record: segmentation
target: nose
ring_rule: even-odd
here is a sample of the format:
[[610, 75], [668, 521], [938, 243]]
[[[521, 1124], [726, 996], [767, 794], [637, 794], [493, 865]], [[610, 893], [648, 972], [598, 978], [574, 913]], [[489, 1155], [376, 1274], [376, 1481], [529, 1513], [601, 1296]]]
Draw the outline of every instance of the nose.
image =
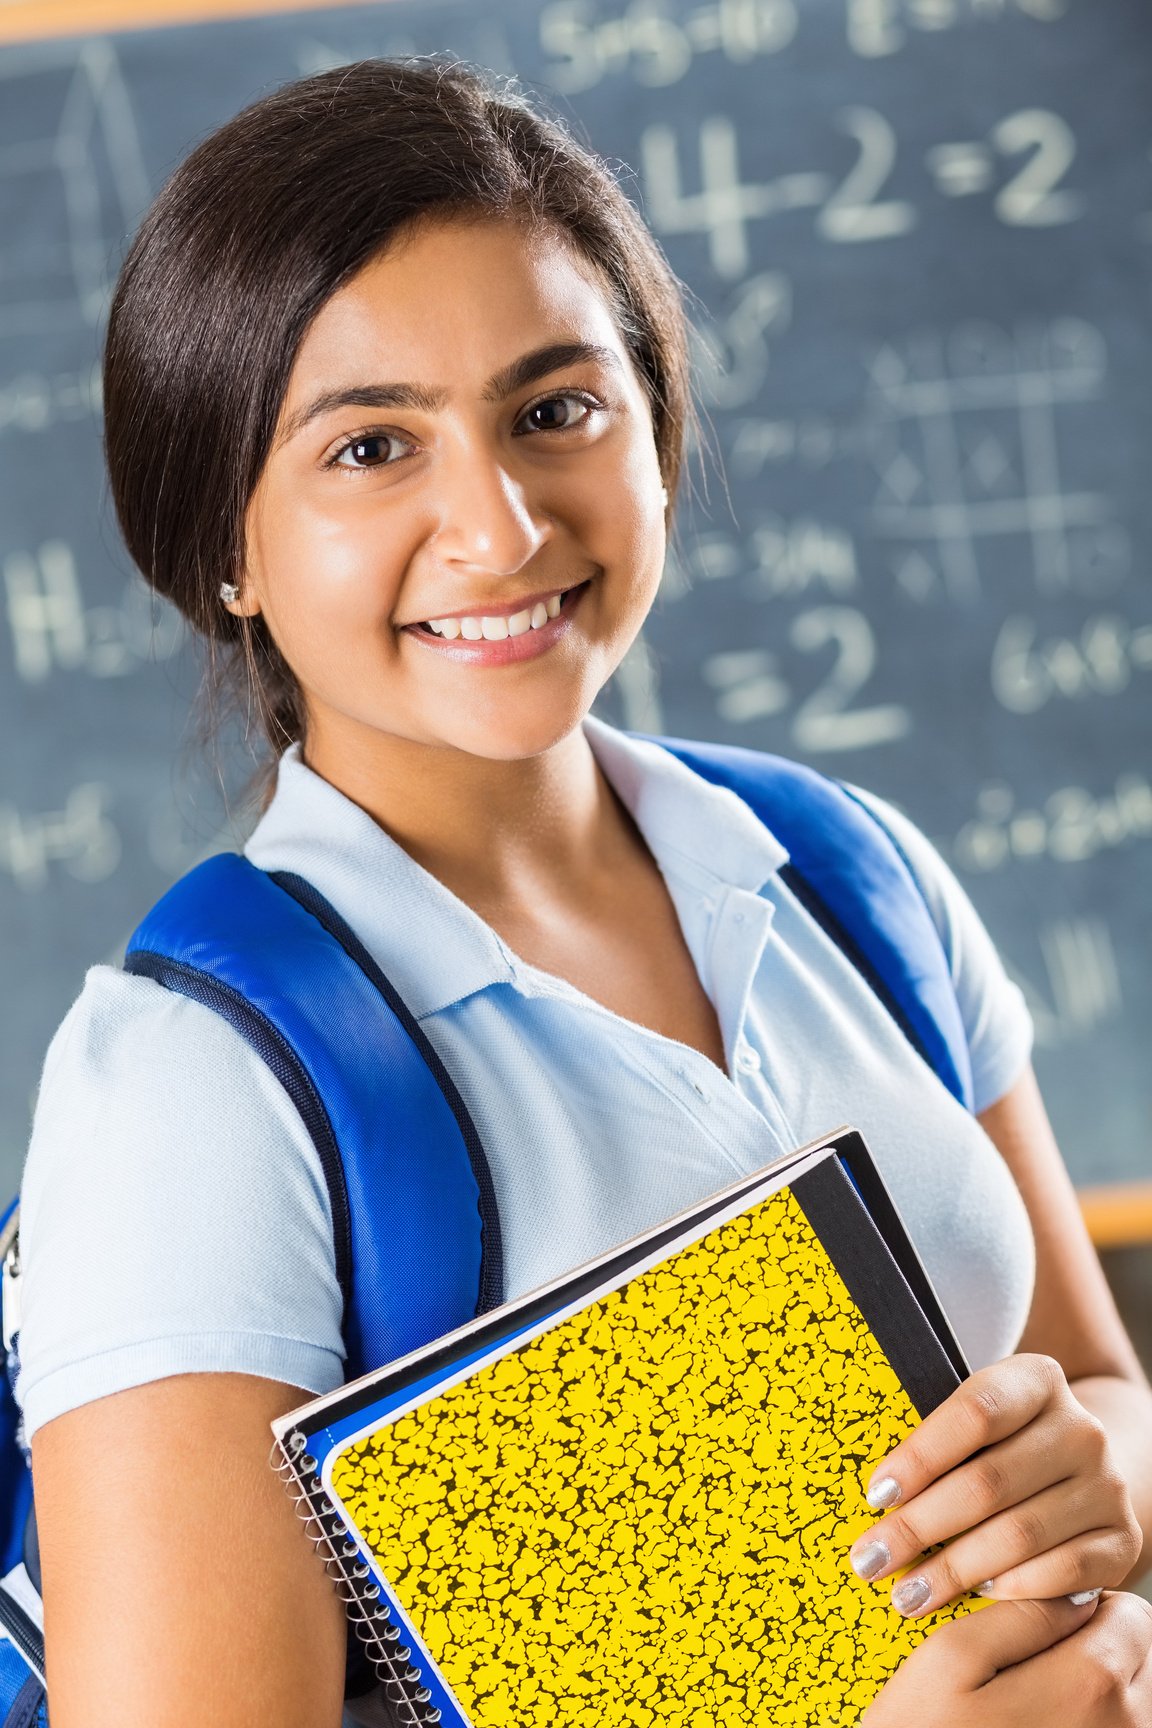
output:
[[550, 537], [553, 528], [549, 520], [532, 509], [523, 486], [499, 460], [472, 451], [445, 465], [440, 476], [442, 491], [435, 541], [438, 554], [444, 562], [488, 574], [511, 575], [523, 568]]

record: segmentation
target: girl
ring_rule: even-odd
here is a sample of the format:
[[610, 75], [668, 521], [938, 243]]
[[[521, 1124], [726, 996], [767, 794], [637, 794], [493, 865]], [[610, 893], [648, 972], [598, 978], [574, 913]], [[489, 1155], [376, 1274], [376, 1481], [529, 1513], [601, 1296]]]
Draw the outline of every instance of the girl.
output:
[[[853, 1548], [853, 1564], [876, 1580], [915, 1562], [895, 1605], [921, 1614], [980, 1584], [1003, 1602], [928, 1639], [867, 1714], [869, 1728], [915, 1713], [922, 1724], [1152, 1724], [1151, 1616], [1116, 1588], [1141, 1570], [1141, 1521], [1152, 1521], [1151, 1397], [1103, 1282], [1029, 1071], [1026, 1016], [968, 902], [916, 829], [876, 804], [913, 863], [949, 955], [977, 1077], [979, 1121], [957, 1106], [779, 877], [784, 851], [743, 805], [661, 751], [588, 716], [657, 594], [688, 411], [684, 322], [677, 287], [649, 234], [602, 164], [520, 102], [459, 67], [369, 61], [283, 89], [224, 126], [182, 165], [142, 226], [114, 298], [106, 355], [107, 452], [119, 522], [140, 569], [240, 671], [279, 768], [248, 858], [312, 880], [391, 976], [461, 1089], [491, 1162], [513, 1296], [849, 1118], [865, 1131], [977, 1372], [873, 1476], [872, 1504], [894, 1510]], [[272, 1074], [212, 1011], [139, 978], [95, 967], [47, 1058], [24, 1190], [25, 1315], [19, 1392], [31, 1441], [41, 1537], [52, 1728], [332, 1728], [341, 1720], [345, 1655], [341, 1609], [267, 1463], [270, 1419], [342, 1378], [340, 1307], [327, 1194], [311, 1143]], [[350, 1702], [348, 1722], [385, 1721], [380, 1698]], [[378, 1220], [404, 1252], [403, 1219]]]

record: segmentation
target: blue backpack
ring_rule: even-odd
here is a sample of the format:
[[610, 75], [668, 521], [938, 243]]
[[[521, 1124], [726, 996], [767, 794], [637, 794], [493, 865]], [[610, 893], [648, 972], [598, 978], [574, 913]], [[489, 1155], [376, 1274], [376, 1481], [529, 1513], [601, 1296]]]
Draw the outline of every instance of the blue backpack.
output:
[[[203, 1003], [224, 1017], [264, 1060], [292, 1099], [316, 1148], [329, 1190], [349, 1379], [423, 1345], [503, 1301], [500, 1221], [486, 1155], [459, 1092], [420, 1026], [353, 931], [309, 882], [288, 873], [265, 874], [239, 855], [223, 854], [196, 866], [157, 903], [129, 942], [125, 968]], [[850, 790], [800, 765], [744, 749], [653, 738], [701, 776], [735, 792], [774, 833], [791, 855], [780, 876], [871, 987], [948, 1092], [971, 1110], [972, 1084], [966, 1037], [940, 937], [906, 860], [888, 833]], [[31, 1480], [12, 1391], [18, 1347], [18, 1209], [15, 1201], [0, 1222], [8, 1382], [0, 1391], [0, 1630], [0, 1728], [28, 1728], [47, 1723], [38, 1599], [40, 1581]], [[410, 1222], [412, 1239], [437, 1244], [437, 1251], [400, 1262], [378, 1220], [397, 1210]], [[371, 1680], [350, 1659], [350, 1696]]]

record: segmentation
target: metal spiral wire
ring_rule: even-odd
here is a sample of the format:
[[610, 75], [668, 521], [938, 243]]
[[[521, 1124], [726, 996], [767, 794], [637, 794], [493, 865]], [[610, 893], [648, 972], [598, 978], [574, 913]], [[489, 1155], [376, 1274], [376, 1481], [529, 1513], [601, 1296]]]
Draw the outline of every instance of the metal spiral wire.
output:
[[296, 1429], [274, 1445], [271, 1461], [291, 1497], [308, 1537], [316, 1549], [345, 1606], [346, 1613], [394, 1711], [399, 1728], [430, 1728], [441, 1721], [441, 1711], [431, 1703], [431, 1693], [422, 1683], [421, 1670], [410, 1663], [412, 1650], [401, 1642], [401, 1627], [393, 1620], [359, 1548], [324, 1494], [315, 1459], [306, 1453], [306, 1436]]

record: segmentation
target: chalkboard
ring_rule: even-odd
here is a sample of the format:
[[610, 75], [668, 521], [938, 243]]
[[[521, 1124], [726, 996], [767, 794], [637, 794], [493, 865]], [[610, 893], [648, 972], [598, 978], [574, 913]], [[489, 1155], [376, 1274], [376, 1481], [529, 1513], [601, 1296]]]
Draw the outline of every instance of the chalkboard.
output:
[[1036, 1015], [1039, 1071], [1070, 1166], [1081, 1184], [1152, 1177], [1152, 756], [1152, 109], [1152, 17], [1141, 0], [395, 0], [387, 4], [10, 48], [0, 56], [0, 711], [0, 927], [3, 933], [0, 1148], [7, 1185], [16, 1177], [42, 1051], [89, 964], [107, 957], [173, 876], [230, 833], [214, 766], [198, 765], [187, 732], [198, 667], [175, 617], [147, 600], [116, 537], [101, 470], [96, 355], [110, 287], [126, 235], [173, 165], [209, 129], [278, 82], [363, 56], [449, 49], [544, 91], [602, 153], [629, 166], [628, 184], [693, 295], [713, 457], [707, 497], [684, 509], [662, 600], [601, 709], [625, 724], [782, 750], [893, 798], [933, 836], [975, 899]]

